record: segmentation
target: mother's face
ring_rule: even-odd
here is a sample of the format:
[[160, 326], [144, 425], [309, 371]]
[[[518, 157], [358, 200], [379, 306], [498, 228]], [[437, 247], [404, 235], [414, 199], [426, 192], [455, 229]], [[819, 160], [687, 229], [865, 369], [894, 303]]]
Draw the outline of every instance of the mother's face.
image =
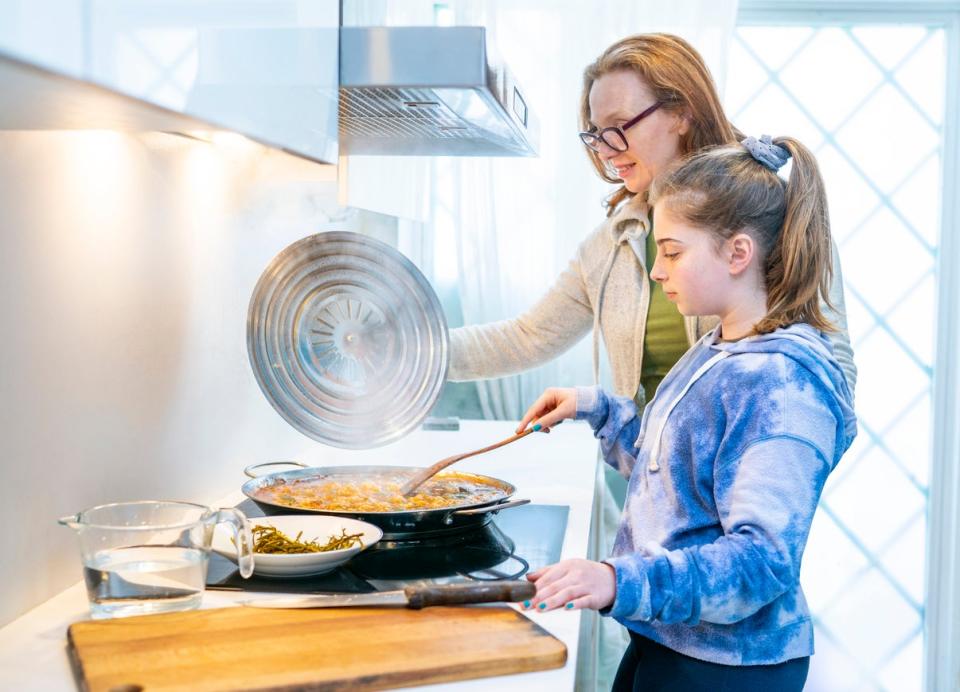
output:
[[[618, 152], [601, 143], [598, 155], [614, 175], [622, 179], [626, 188], [633, 193], [640, 193], [647, 190], [658, 173], [680, 156], [680, 138], [689, 128], [689, 121], [679, 114], [660, 108], [625, 131], [628, 148], [626, 152]], [[633, 71], [623, 70], [605, 74], [594, 81], [589, 94], [590, 123], [598, 129], [614, 126], [621, 126], [654, 104], [656, 99], [646, 83]]]

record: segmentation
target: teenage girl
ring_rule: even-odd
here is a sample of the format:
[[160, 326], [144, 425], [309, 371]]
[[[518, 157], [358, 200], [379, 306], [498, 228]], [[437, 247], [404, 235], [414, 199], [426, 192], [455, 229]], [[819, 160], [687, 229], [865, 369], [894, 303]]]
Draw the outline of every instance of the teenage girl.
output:
[[[823, 183], [812, 154], [794, 139], [765, 137], [705, 150], [664, 173], [651, 188], [657, 256], [651, 275], [683, 315], [718, 315], [721, 322], [690, 349], [665, 376], [640, 420], [632, 398], [611, 396], [599, 388], [549, 389], [526, 412], [519, 429], [533, 423], [546, 430], [566, 418], [587, 419], [600, 441], [606, 461], [629, 479], [628, 494], [612, 556], [602, 562], [566, 560], [528, 575], [538, 591], [526, 607], [536, 610], [595, 608], [627, 627], [631, 640], [614, 682], [614, 690], [802, 690], [813, 648], [813, 626], [799, 581], [802, 554], [823, 484], [857, 433], [851, 393], [826, 335], [834, 328], [823, 313], [831, 280], [831, 240]], [[792, 156], [792, 169], [787, 182], [776, 173]]]

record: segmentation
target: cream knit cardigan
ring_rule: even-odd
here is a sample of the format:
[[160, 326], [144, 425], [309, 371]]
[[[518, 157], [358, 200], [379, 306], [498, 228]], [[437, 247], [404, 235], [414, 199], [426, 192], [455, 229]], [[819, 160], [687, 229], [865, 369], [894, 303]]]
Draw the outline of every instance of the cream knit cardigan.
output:
[[[635, 196], [623, 205], [582, 242], [568, 268], [561, 273], [550, 290], [525, 313], [514, 319], [454, 329], [450, 332], [450, 365], [448, 380], [461, 381], [506, 376], [530, 369], [556, 358], [575, 344], [592, 328], [594, 344], [593, 362], [595, 383], [599, 381], [599, 341], [602, 335], [612, 373], [613, 392], [618, 395], [634, 397], [640, 406], [644, 403], [640, 381], [644, 339], [650, 292], [645, 256], [646, 235], [649, 231], [648, 206]], [[839, 258], [835, 245], [833, 251], [834, 275], [829, 298], [838, 311], [825, 313], [840, 330], [830, 335], [836, 357], [853, 392], [857, 373], [847, 331]], [[686, 331], [690, 345], [718, 322], [714, 317], [686, 317]]]

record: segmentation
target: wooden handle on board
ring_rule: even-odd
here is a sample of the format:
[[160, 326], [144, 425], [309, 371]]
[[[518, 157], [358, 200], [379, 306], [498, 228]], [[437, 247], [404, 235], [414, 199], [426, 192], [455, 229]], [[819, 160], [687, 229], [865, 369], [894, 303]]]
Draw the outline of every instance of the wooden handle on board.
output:
[[531, 582], [525, 581], [501, 581], [421, 587], [409, 587], [403, 590], [408, 599], [408, 608], [417, 609], [432, 606], [500, 602], [518, 602], [534, 597], [537, 587]]

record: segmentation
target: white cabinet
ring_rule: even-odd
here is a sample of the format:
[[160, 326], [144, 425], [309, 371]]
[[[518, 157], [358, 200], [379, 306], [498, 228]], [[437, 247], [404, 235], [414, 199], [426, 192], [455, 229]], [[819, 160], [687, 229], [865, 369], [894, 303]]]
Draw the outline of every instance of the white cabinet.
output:
[[226, 129], [315, 160], [337, 163], [337, 100], [339, 44], [339, 5], [337, 0], [103, 0], [0, 0], [0, 129], [70, 129], [88, 127], [135, 130], [171, 130], [194, 134], [205, 130]]

